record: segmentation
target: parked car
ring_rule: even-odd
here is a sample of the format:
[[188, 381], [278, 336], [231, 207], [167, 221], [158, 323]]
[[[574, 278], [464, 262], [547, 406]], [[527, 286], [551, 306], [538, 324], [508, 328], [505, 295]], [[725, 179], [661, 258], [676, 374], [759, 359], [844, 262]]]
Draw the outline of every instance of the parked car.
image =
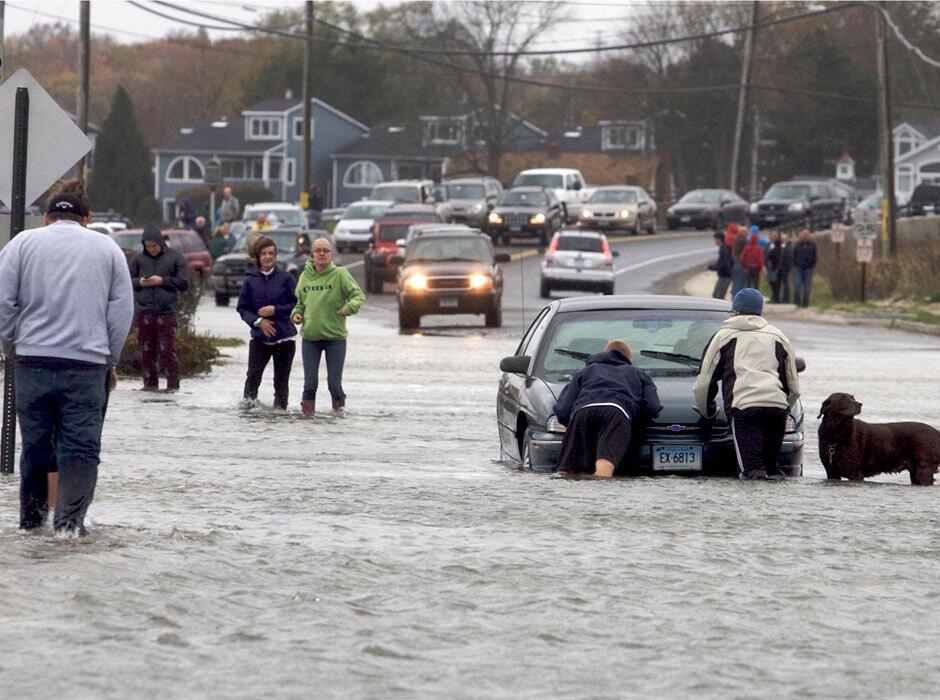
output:
[[382, 293], [385, 281], [394, 282], [398, 271], [397, 264], [392, 260], [399, 252], [397, 242], [407, 237], [408, 230], [412, 225], [426, 223], [443, 223], [442, 219], [433, 206], [416, 204], [401, 204], [389, 207], [382, 216], [375, 221], [372, 231], [372, 241], [364, 256], [364, 274], [366, 291], [375, 294]]
[[448, 203], [450, 207], [450, 220], [457, 223], [465, 223], [476, 228], [481, 228], [489, 210], [495, 203], [503, 190], [502, 186], [496, 178], [484, 177], [482, 178], [462, 178], [447, 181], [436, 187], [438, 198]]
[[876, 221], [880, 222], [882, 214], [881, 214], [883, 194], [878, 191], [865, 197], [860, 201], [854, 209], [852, 215], [852, 219], [856, 224], [860, 222]]
[[690, 191], [681, 197], [677, 202], [667, 209], [667, 228], [674, 230], [684, 228], [693, 228], [700, 230], [707, 228], [721, 230], [729, 223], [748, 224], [748, 202], [733, 191], [724, 189], [700, 189]]
[[923, 183], [916, 186], [909, 200], [904, 208], [904, 212], [909, 216], [921, 216], [931, 213], [935, 214], [940, 213], [940, 184], [935, 184]]
[[260, 213], [266, 214], [269, 218], [273, 215], [276, 219], [279, 228], [287, 228], [308, 229], [309, 225], [307, 215], [303, 208], [296, 204], [280, 202], [263, 202], [248, 205], [244, 207], [242, 219], [245, 224], [249, 226], [254, 223]]
[[[663, 410], [649, 426], [636, 426], [628, 454], [615, 473], [619, 475], [658, 474], [668, 473], [737, 476], [738, 468], [729, 422], [722, 409], [714, 421], [703, 420], [692, 408], [692, 388], [705, 346], [729, 313], [730, 304], [723, 300], [662, 296], [617, 296], [613, 297], [576, 297], [555, 301], [540, 312], [525, 333], [514, 355], [503, 359], [497, 395], [497, 421], [502, 458], [528, 469], [551, 470], [556, 467], [565, 430], [553, 414], [553, 406], [561, 391], [590, 354], [601, 352], [610, 338], [625, 339], [634, 351], [633, 364], [649, 372], [655, 382]], [[785, 476], [802, 475], [803, 437], [803, 407], [798, 403], [788, 418], [778, 469]], [[806, 367], [802, 360], [796, 361], [799, 372]]]
[[337, 253], [343, 253], [349, 250], [358, 251], [367, 249], [372, 240], [372, 228], [376, 218], [380, 218], [393, 203], [389, 200], [378, 201], [364, 200], [349, 205], [342, 214], [333, 231], [333, 240]]
[[589, 194], [584, 178], [579, 170], [563, 168], [541, 168], [520, 171], [513, 182], [512, 188], [525, 187], [537, 187], [551, 190], [556, 198], [562, 203], [565, 223], [575, 223], [583, 205]]
[[811, 230], [829, 227], [832, 223], [844, 221], [844, 204], [840, 193], [825, 182], [805, 181], [787, 181], [774, 184], [760, 200], [751, 204], [749, 208], [749, 223], [761, 227], [775, 227], [784, 225], [805, 226]]
[[585, 204], [578, 217], [577, 224], [579, 228], [606, 230], [629, 230], [635, 235], [644, 230], [651, 234], [656, 233], [656, 204], [643, 188], [631, 186], [610, 186], [597, 188]]
[[404, 256], [396, 255], [394, 261], [399, 268], [396, 291], [398, 299], [399, 324], [402, 329], [418, 328], [422, 316], [434, 314], [484, 314], [487, 327], [499, 327], [502, 323], [502, 308], [503, 276], [499, 264], [511, 260], [507, 253], [496, 254], [488, 237], [478, 231], [450, 232], [432, 232], [414, 237], [408, 245]]
[[425, 204], [433, 206], [444, 221], [450, 221], [451, 207], [449, 203], [437, 201], [435, 195], [435, 186], [432, 180], [401, 180], [386, 182], [374, 186], [369, 196], [369, 200], [389, 200], [399, 204]]
[[[183, 256], [191, 277], [190, 282], [196, 290], [197, 296], [201, 294], [205, 283], [209, 278], [212, 266], [212, 258], [206, 246], [198, 234], [192, 229], [163, 229], [162, 234], [167, 246]], [[134, 255], [143, 250], [142, 239], [143, 229], [125, 229], [110, 234], [112, 238], [124, 252], [128, 260]]]
[[613, 259], [620, 253], [611, 250], [605, 234], [594, 232], [565, 230], [554, 234], [550, 245], [543, 258], [540, 283], [540, 297], [549, 298], [552, 290], [572, 290], [593, 291], [612, 296], [615, 286], [615, 277], [613, 267]]
[[[250, 262], [247, 248], [248, 236], [243, 234], [237, 241], [232, 251], [217, 258], [212, 266], [212, 281], [215, 294], [215, 301], [218, 306], [228, 306], [232, 296], [238, 296], [244, 282], [245, 272]], [[280, 269], [285, 270], [298, 277], [310, 256], [312, 241], [318, 235], [326, 232], [314, 229], [313, 232], [292, 230], [273, 230], [264, 231], [264, 236], [271, 238], [278, 246], [277, 265]]]
[[543, 245], [547, 244], [554, 232], [562, 228], [564, 224], [564, 214], [561, 204], [551, 189], [544, 189], [537, 187], [517, 187], [502, 193], [494, 209], [488, 213], [484, 230], [496, 243], [509, 241], [514, 237], [537, 236]]

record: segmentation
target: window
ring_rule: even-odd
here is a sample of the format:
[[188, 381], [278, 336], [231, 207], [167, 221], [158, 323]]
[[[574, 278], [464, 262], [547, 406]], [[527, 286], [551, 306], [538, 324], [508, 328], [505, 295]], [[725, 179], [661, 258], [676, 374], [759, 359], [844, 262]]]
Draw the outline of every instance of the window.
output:
[[384, 179], [381, 169], [374, 162], [368, 161], [357, 161], [350, 165], [345, 172], [343, 179], [343, 185], [349, 187], [370, 187], [383, 181]]
[[396, 178], [400, 180], [415, 180], [424, 178], [424, 167], [422, 163], [410, 162], [398, 162], [396, 165]]
[[271, 159], [269, 163], [269, 179], [273, 181], [281, 181], [281, 171], [282, 161], [279, 159]]
[[246, 163], [244, 159], [238, 159], [226, 158], [221, 160], [221, 172], [223, 180], [240, 180], [245, 179], [246, 173]]
[[449, 119], [435, 119], [433, 120], [427, 120], [425, 124], [425, 144], [444, 145], [456, 145], [460, 142], [461, 136], [461, 126], [458, 121]]
[[255, 179], [259, 180], [263, 179], [263, 159], [251, 159], [251, 173], [250, 175], [251, 179]]
[[621, 124], [609, 124], [604, 127], [602, 148], [605, 150], [634, 150], [640, 148], [640, 127], [635, 125]]
[[249, 120], [249, 139], [276, 139], [281, 137], [281, 119], [277, 117], [251, 117]]
[[913, 185], [912, 170], [910, 166], [902, 166], [898, 168], [897, 190], [903, 193], [911, 192]]
[[285, 167], [285, 182], [290, 185], [294, 184], [295, 180], [295, 159], [284, 159]]
[[[296, 140], [302, 140], [303, 136], [302, 131], [303, 121], [302, 117], [295, 117], [293, 120], [293, 138]], [[312, 116], [310, 122], [310, 139], [313, 140], [315, 131], [315, 122]]]
[[196, 159], [190, 156], [182, 156], [172, 161], [167, 170], [167, 174], [166, 178], [168, 182], [201, 182], [204, 178], [204, 170], [202, 164]]

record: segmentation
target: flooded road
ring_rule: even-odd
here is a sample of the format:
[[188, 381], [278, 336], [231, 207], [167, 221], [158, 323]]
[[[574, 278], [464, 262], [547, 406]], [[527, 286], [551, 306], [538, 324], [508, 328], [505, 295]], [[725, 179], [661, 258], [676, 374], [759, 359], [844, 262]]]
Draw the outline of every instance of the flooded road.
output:
[[[586, 482], [519, 473], [500, 464], [494, 414], [498, 359], [514, 350], [519, 331], [486, 334], [472, 329], [400, 336], [389, 313], [369, 308], [352, 321], [346, 380], [348, 417], [298, 415], [302, 369], [295, 363], [289, 414], [238, 408], [248, 347], [228, 348], [226, 364], [172, 396], [142, 394], [128, 381], [112, 396], [98, 491], [85, 541], [69, 541], [16, 531], [17, 480], [0, 479], [0, 696], [11, 698], [61, 694], [73, 697], [479, 697], [764, 696], [794, 695], [935, 697], [940, 675], [940, 489], [910, 487], [901, 474], [858, 485], [825, 483], [814, 443], [818, 404], [832, 390], [855, 392], [867, 420], [917, 419], [940, 426], [940, 340], [875, 330], [782, 324], [806, 359], [807, 461], [803, 479], [766, 483], [670, 478]], [[203, 305], [199, 327], [224, 336], [246, 337], [246, 329], [232, 310]], [[273, 393], [267, 376], [260, 396], [268, 403]]]

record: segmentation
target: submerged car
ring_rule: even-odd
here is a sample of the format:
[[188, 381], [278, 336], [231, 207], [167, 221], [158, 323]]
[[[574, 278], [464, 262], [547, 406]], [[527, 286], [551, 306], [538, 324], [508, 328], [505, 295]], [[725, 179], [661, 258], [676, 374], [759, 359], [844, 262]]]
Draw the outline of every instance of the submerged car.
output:
[[[693, 386], [705, 347], [730, 312], [728, 301], [674, 296], [619, 296], [615, 297], [577, 297], [555, 301], [541, 311], [525, 333], [514, 355], [503, 359], [497, 397], [497, 421], [502, 459], [527, 469], [550, 471], [556, 467], [565, 431], [553, 413], [554, 403], [575, 372], [583, 367], [588, 356], [602, 351], [609, 339], [623, 339], [632, 346], [635, 366], [648, 372], [655, 383], [664, 410], [647, 426], [637, 424], [627, 457], [617, 468], [616, 475], [690, 474], [697, 475], [738, 476], [738, 468], [730, 425], [721, 407], [715, 420], [706, 420], [693, 411]], [[798, 402], [789, 416], [778, 468], [779, 475], [796, 476], [802, 475], [803, 437], [803, 407]], [[806, 365], [798, 358], [797, 369], [801, 372]]]
[[350, 204], [343, 212], [333, 231], [333, 240], [336, 252], [342, 254], [348, 250], [357, 251], [365, 251], [372, 241], [372, 229], [375, 219], [380, 218], [393, 203], [389, 200], [372, 201], [366, 200]]
[[553, 290], [578, 290], [599, 292], [608, 295], [613, 295], [615, 286], [615, 276], [613, 268], [613, 258], [620, 253], [611, 250], [605, 234], [595, 232], [565, 230], [555, 234], [543, 258], [540, 283], [540, 296], [547, 299]]
[[[244, 234], [236, 243], [232, 251], [216, 259], [212, 267], [212, 281], [215, 294], [215, 301], [217, 306], [228, 306], [232, 296], [238, 297], [244, 282], [246, 269], [251, 263], [247, 250], [248, 236]], [[277, 246], [277, 265], [280, 269], [285, 270], [298, 278], [310, 255], [311, 241], [317, 235], [293, 230], [265, 230], [262, 235], [273, 240]]]
[[719, 189], [700, 189], [688, 192], [667, 210], [667, 225], [669, 229], [692, 228], [701, 230], [706, 228], [723, 229], [727, 223], [747, 224], [749, 203], [731, 190]]
[[635, 235], [644, 230], [651, 234], [656, 233], [656, 204], [642, 188], [631, 186], [607, 186], [597, 188], [585, 204], [577, 219], [577, 227], [582, 228], [600, 230], [621, 230], [630, 231]]

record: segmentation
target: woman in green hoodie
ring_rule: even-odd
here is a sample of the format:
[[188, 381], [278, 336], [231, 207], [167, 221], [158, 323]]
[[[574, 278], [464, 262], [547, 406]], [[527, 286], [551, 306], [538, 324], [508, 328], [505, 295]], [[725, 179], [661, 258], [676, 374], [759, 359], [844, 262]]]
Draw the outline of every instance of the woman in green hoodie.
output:
[[313, 260], [308, 261], [298, 281], [296, 292], [298, 301], [292, 313], [292, 321], [301, 327], [304, 386], [301, 405], [302, 413], [307, 414], [314, 413], [321, 354], [326, 354], [328, 388], [332, 398], [333, 411], [344, 409], [346, 396], [342, 387], [342, 374], [345, 360], [347, 331], [345, 318], [359, 311], [365, 299], [362, 291], [346, 268], [336, 266], [332, 261], [332, 245], [327, 238], [317, 238], [312, 247]]

